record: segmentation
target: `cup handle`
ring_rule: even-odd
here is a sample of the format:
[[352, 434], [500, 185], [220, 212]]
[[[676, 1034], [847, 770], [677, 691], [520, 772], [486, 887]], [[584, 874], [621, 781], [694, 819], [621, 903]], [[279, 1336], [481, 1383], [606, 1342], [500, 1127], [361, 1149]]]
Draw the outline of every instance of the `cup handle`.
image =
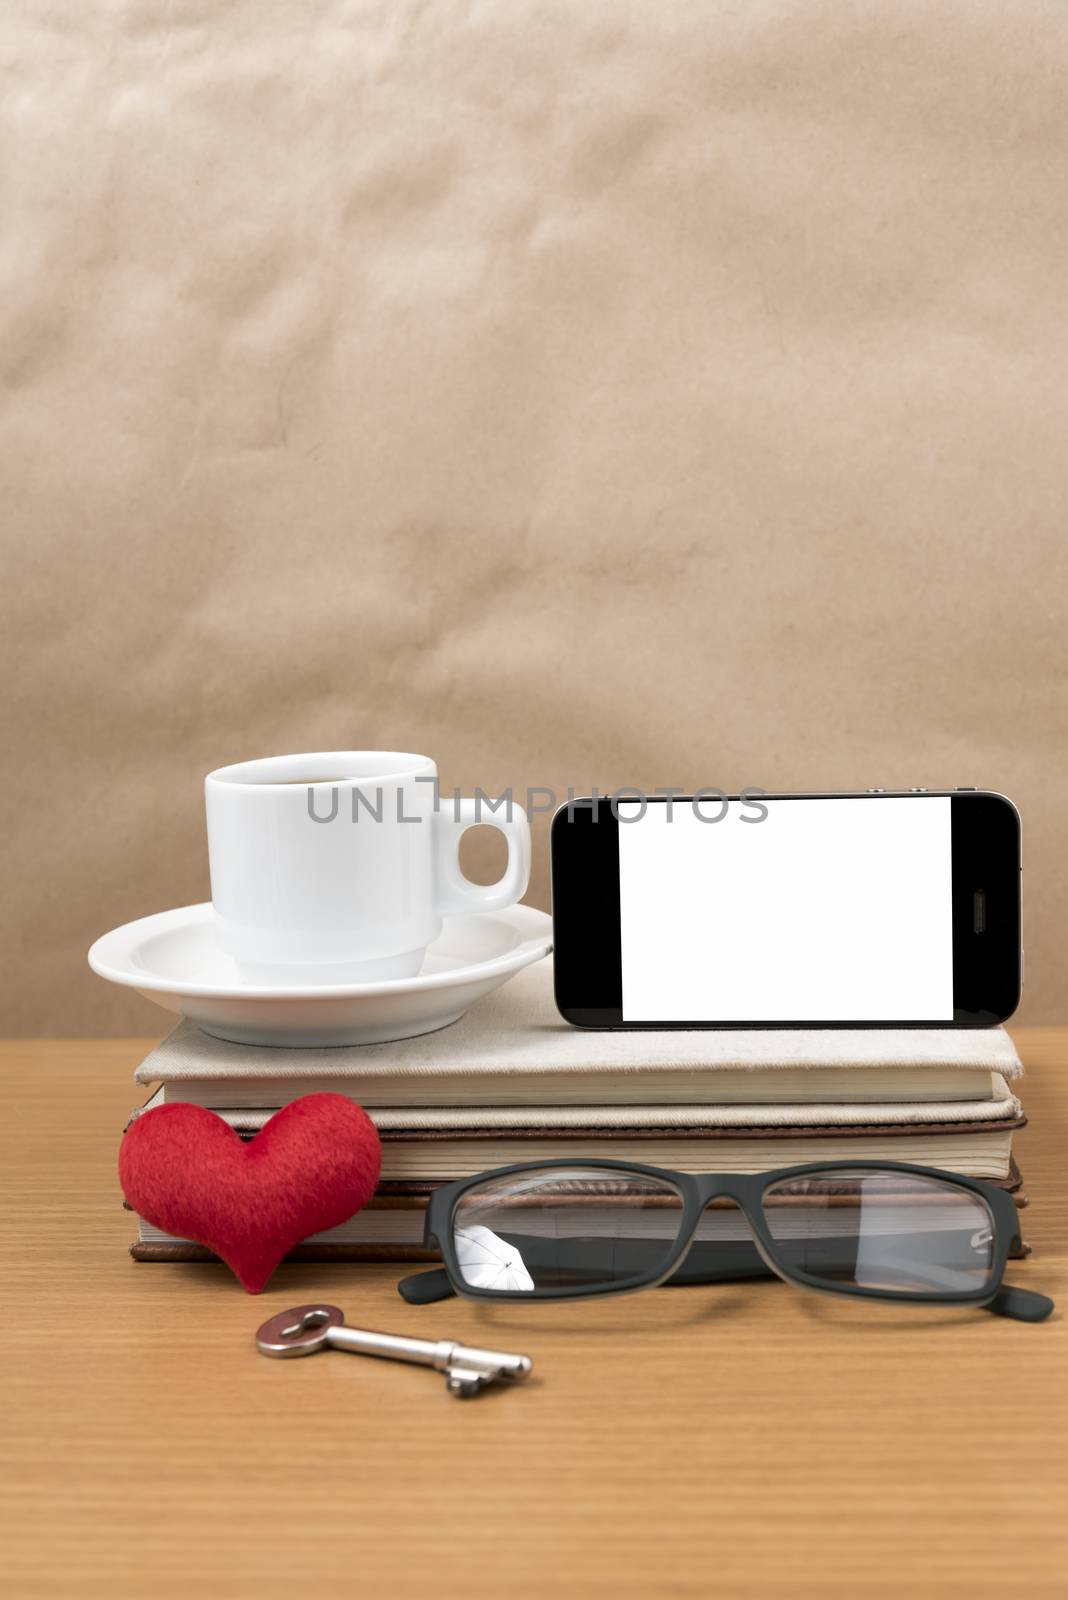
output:
[[[445, 801], [434, 815], [436, 868], [436, 909], [443, 915], [501, 910], [517, 902], [525, 892], [529, 881], [531, 854], [530, 827], [525, 811], [508, 800], [508, 810], [501, 817], [485, 810], [484, 804], [473, 799], [461, 799], [454, 801]], [[502, 877], [493, 885], [478, 885], [466, 878], [459, 865], [459, 846], [462, 835], [469, 827], [482, 824], [495, 826], [504, 834], [508, 847], [508, 860]]]

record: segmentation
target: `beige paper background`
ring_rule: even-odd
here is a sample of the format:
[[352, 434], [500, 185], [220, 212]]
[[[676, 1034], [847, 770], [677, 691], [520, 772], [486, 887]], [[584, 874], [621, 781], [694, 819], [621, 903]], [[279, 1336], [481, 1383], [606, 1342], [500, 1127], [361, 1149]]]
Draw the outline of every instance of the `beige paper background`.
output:
[[[385, 746], [435, 754], [450, 785], [980, 786], [1004, 788], [1025, 813], [1028, 1021], [1063, 1018], [1066, 555], [1068, 16], [1061, 7], [974, 0], [757, 0], [743, 4], [361, 3], [25, 0], [4, 10], [0, 115], [0, 466], [5, 554], [5, 1032], [163, 1031], [163, 1013], [90, 975], [83, 956], [93, 936], [129, 918], [208, 895], [200, 778], [219, 762], [292, 749]], [[547, 903], [543, 822], [532, 899]]]

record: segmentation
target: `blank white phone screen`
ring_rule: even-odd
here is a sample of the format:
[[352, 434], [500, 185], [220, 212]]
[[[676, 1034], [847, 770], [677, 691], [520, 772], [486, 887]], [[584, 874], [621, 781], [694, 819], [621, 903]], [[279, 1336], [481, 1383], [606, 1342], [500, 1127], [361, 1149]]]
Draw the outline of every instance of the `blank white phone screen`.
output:
[[753, 822], [755, 803], [732, 802], [721, 822], [710, 821], [723, 807], [715, 800], [701, 801], [700, 816], [689, 801], [659, 802], [618, 802], [623, 1022], [931, 1022], [953, 1020], [951, 805], [950, 797], [765, 800], [767, 819]]

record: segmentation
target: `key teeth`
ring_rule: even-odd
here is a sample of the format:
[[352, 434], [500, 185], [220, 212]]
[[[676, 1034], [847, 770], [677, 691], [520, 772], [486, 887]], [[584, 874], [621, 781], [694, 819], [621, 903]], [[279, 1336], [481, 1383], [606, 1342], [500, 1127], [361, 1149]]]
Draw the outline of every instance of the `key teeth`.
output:
[[469, 1398], [477, 1395], [484, 1386], [493, 1381], [493, 1376], [475, 1370], [449, 1366], [446, 1370], [446, 1386], [449, 1393], [458, 1398]]

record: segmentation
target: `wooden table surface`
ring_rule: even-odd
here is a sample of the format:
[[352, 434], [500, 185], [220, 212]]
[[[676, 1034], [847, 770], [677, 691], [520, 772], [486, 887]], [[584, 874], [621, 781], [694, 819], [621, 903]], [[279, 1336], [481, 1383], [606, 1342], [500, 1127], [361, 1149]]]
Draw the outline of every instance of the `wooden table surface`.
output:
[[[221, 1266], [134, 1264], [126, 1254], [134, 1223], [121, 1209], [114, 1162], [125, 1115], [138, 1098], [130, 1074], [152, 1040], [13, 1042], [1, 1046], [4, 1330], [4, 1578], [15, 1596], [320, 1598], [503, 1597], [988, 1596], [1068, 1595], [1068, 1029], [1019, 1030], [1030, 1126], [1019, 1138], [1034, 1258], [1010, 1265], [1010, 1280], [1058, 1295], [1063, 1305], [1045, 1325], [1022, 1325], [974, 1311], [902, 1309], [809, 1296], [773, 1282], [645, 1294], [566, 1307], [407, 1306], [395, 1293], [396, 1268], [286, 1266], [259, 1299], [248, 1298]], [[270, 1313], [321, 1295], [366, 1326], [520, 1349], [535, 1356], [537, 1370], [525, 1388], [456, 1403], [428, 1371], [330, 1353], [285, 1364], [257, 1356], [252, 1333]]]

